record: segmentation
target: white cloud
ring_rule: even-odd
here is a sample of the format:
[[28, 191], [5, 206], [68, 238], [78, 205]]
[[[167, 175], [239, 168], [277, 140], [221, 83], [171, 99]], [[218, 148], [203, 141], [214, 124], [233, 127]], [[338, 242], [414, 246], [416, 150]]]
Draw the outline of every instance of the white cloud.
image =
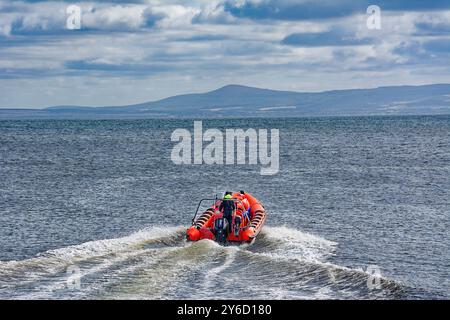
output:
[[229, 13], [224, 11], [224, 6], [217, 2], [213, 2], [208, 5], [203, 7], [193, 18], [193, 23], [206, 23], [225, 24], [234, 23], [238, 20]]
[[113, 6], [91, 6], [83, 10], [82, 19], [82, 23], [83, 27], [101, 30], [115, 30], [119, 31], [124, 30], [139, 30], [143, 25], [143, 13], [146, 7], [145, 6], [137, 5], [129, 6], [115, 5]]
[[5, 19], [4, 20], [0, 20], [0, 36], [2, 35], [8, 37], [6, 36], [10, 36], [12, 27], [11, 28], [12, 21], [9, 21]]

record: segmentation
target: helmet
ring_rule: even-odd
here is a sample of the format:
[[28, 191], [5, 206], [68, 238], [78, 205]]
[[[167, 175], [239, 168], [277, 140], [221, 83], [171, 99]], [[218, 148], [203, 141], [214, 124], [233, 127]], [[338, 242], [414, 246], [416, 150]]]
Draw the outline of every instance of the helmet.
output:
[[231, 199], [233, 197], [229, 194], [226, 194], [224, 197], [225, 200]]

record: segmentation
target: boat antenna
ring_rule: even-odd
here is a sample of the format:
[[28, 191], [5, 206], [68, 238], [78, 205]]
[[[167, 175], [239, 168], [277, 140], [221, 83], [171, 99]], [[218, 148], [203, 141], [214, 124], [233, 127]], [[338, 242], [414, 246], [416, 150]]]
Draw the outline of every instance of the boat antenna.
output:
[[218, 199], [218, 194], [217, 193], [215, 194], [214, 205], [213, 203], [214, 207], [214, 212], [219, 209], [216, 207], [216, 206]]

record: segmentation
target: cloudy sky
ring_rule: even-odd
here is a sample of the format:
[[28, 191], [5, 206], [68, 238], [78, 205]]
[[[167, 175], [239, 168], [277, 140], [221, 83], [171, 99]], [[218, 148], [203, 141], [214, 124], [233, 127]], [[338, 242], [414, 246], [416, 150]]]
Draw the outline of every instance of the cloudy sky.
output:
[[[316, 91], [409, 84], [450, 83], [450, 1], [410, 0], [359, 1], [351, 0], [185, 0], [83, 1], [0, 1], [0, 107], [23, 107], [34, 108], [58, 105], [122, 105], [154, 100], [176, 94], [208, 91], [231, 83], [267, 88], [300, 91]], [[368, 5], [378, 5], [381, 10], [381, 29], [367, 28]], [[81, 30], [66, 29], [72, 21], [66, 10], [71, 4], [81, 7]]]

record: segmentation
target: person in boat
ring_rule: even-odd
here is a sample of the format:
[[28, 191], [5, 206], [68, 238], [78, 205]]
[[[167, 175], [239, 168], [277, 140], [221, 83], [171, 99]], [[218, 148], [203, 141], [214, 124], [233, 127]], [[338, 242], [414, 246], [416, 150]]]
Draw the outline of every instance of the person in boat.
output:
[[223, 217], [227, 220], [228, 224], [228, 233], [232, 232], [231, 231], [232, 219], [233, 213], [236, 208], [235, 202], [232, 198], [232, 193], [228, 191], [227, 191], [224, 196], [222, 201], [219, 207], [219, 211], [223, 211]]
[[247, 199], [244, 195], [245, 195], [245, 193], [242, 189], [236, 198], [240, 201], [239, 202], [237, 205], [241, 207], [242, 218], [248, 221], [251, 219], [250, 214], [250, 205]]

